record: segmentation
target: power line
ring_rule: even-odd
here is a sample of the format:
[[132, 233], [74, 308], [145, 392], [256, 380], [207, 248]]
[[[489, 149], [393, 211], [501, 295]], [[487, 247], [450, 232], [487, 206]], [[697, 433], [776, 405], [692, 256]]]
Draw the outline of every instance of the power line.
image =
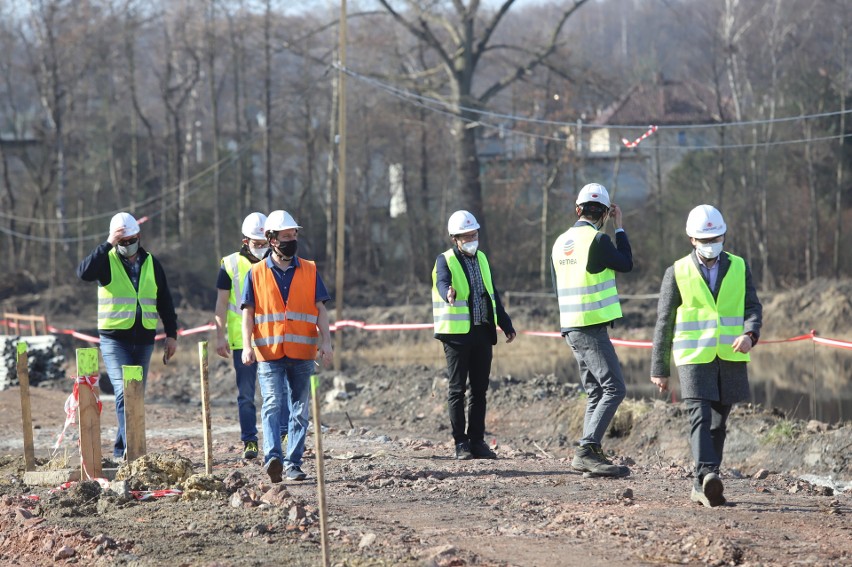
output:
[[[361, 74], [345, 67], [344, 72], [356, 79], [396, 95], [404, 99], [412, 99], [420, 101], [424, 107], [429, 108], [433, 105], [449, 109], [456, 108], [463, 111], [489, 117], [510, 120], [517, 122], [555, 126], [576, 127], [578, 122], [570, 122], [540, 119], [510, 114], [499, 113], [470, 107], [453, 105], [439, 99], [425, 96]], [[683, 130], [746, 126], [789, 122], [822, 118], [837, 116], [847, 114], [852, 114], [852, 109], [841, 111], [836, 111], [804, 115], [767, 119], [732, 122], [721, 122], [709, 124], [693, 124], [659, 125], [657, 129]], [[588, 129], [647, 129], [648, 125], [624, 125], [610, 124], [602, 125], [583, 122], [582, 127]], [[456, 113], [450, 109], [451, 116], [457, 117]]]
[[[548, 141], [565, 142], [564, 137], [533, 133], [503, 125], [497, 125], [482, 121], [465, 118], [452, 111], [434, 107], [427, 103], [439, 103], [444, 107], [450, 106], [433, 98], [425, 97], [376, 81], [380, 89], [400, 99], [420, 107], [455, 120], [460, 120], [470, 125], [480, 126], [529, 138]], [[678, 145], [672, 146], [654, 145], [654, 149], [669, 150], [709, 150], [755, 148], [834, 140], [852, 137], [852, 134], [840, 134], [831, 136], [805, 138], [737, 144], [711, 145]], [[813, 115], [801, 117], [778, 119], [776, 120], [797, 120], [801, 118], [812, 118], [830, 115], [844, 114], [852, 112], [848, 111]], [[758, 122], [746, 122], [719, 124], [712, 125], [712, 127], [753, 124]], [[563, 122], [550, 122], [550, 124], [558, 124], [572, 127], [576, 127], [577, 123]], [[588, 126], [584, 123], [583, 128], [615, 128], [611, 126]], [[537, 122], [536, 120], [517, 117], [518, 122]], [[480, 114], [490, 114], [494, 116], [512, 116], [493, 113], [480, 112]], [[357, 79], [363, 77], [352, 75]], [[678, 126], [671, 126], [668, 128], [678, 128]], [[685, 124], [685, 128], [692, 127]], [[542, 124], [546, 121], [537, 121]], [[367, 77], [362, 78], [373, 81]]]

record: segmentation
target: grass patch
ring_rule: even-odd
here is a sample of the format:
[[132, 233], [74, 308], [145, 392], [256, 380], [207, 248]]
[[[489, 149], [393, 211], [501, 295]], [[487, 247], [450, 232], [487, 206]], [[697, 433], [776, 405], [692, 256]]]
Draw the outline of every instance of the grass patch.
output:
[[784, 419], [772, 426], [766, 433], [760, 441], [764, 444], [777, 444], [786, 441], [790, 441], [794, 439], [799, 435], [800, 429], [798, 425], [792, 420]]

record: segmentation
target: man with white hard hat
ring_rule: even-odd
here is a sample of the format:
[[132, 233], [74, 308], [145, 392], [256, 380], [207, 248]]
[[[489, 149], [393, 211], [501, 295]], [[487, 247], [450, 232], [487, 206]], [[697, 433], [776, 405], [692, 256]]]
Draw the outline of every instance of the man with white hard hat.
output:
[[[484, 253], [478, 249], [478, 230], [480, 226], [473, 214], [462, 209], [451, 215], [448, 222], [448, 232], [454, 246], [438, 256], [432, 274], [432, 295], [435, 338], [442, 341], [448, 367], [448, 408], [455, 448], [455, 459], [494, 459], [498, 457], [485, 440], [486, 394], [488, 388], [493, 346], [497, 341], [497, 324], [511, 343], [516, 334], [493, 283], [490, 266]], [[470, 385], [469, 416], [465, 420], [465, 394]]]
[[141, 247], [141, 232], [137, 221], [130, 213], [122, 212], [112, 216], [107, 240], [94, 249], [78, 266], [77, 275], [82, 281], [98, 281], [98, 326], [101, 351], [110, 381], [114, 389], [118, 428], [112, 456], [119, 459], [125, 456], [126, 444], [122, 366], [141, 366], [143, 370], [143, 385], [146, 380], [150, 360], [154, 347], [158, 315], [162, 320], [166, 336], [163, 361], [167, 362], [175, 353], [177, 345], [177, 318], [164, 270], [158, 260]]
[[747, 371], [748, 353], [758, 341], [762, 322], [762, 307], [753, 284], [751, 272], [743, 258], [723, 251], [727, 226], [720, 212], [711, 205], [700, 205], [689, 212], [686, 229], [693, 250], [666, 270], [661, 286], [651, 364], [651, 381], [662, 391], [669, 389], [670, 360], [673, 356], [677, 367], [682, 397], [686, 405], [691, 427], [690, 442], [695, 462], [694, 479], [690, 500], [706, 507], [725, 505], [724, 488], [719, 473], [726, 435], [726, 423], [733, 404], [747, 400], [750, 395]]
[[[626, 393], [625, 382], [619, 360], [606, 330], [622, 315], [615, 279], [615, 272], [628, 273], [633, 267], [631, 246], [624, 230], [621, 209], [611, 202], [606, 188], [598, 183], [589, 183], [581, 189], [576, 200], [575, 211], [579, 219], [572, 227], [557, 238], [552, 248], [552, 274], [559, 305], [561, 333], [572, 350], [578, 364], [581, 382], [587, 395], [582, 437], [571, 464], [573, 468], [589, 476], [621, 477], [630, 474], [628, 467], [614, 464], [602, 448], [602, 439]], [[615, 223], [615, 246], [602, 228], [609, 217]]]
[[[246, 276], [241, 304], [243, 344], [253, 346], [242, 350], [242, 363], [248, 365], [257, 361], [257, 376], [263, 398], [262, 415], [264, 467], [272, 483], [282, 482], [284, 474], [289, 481], [303, 481], [307, 477], [301, 468], [308, 423], [310, 378], [315, 371], [315, 360], [318, 354], [326, 365], [332, 364], [333, 354], [328, 313], [324, 303], [332, 300], [313, 262], [297, 256], [299, 226], [291, 215], [282, 209], [270, 213], [264, 224], [264, 233], [271, 249], [265, 260], [253, 265]], [[289, 405], [290, 417], [287, 444], [283, 450], [279, 434], [282, 405]]]
[[[258, 455], [258, 436], [255, 401], [257, 363], [243, 364], [242, 359], [243, 344], [242, 335], [242, 314], [239, 306], [242, 298], [242, 289], [243, 283], [252, 265], [264, 259], [269, 249], [269, 245], [264, 232], [264, 226], [267, 216], [259, 212], [254, 212], [246, 216], [242, 224], [242, 244], [240, 250], [221, 259], [217, 285], [217, 299], [215, 309], [215, 321], [217, 337], [217, 353], [224, 358], [232, 358], [236, 376], [238, 411], [242, 443], [242, 458], [253, 459]], [[280, 416], [280, 434], [283, 443], [286, 438], [289, 419], [288, 404], [282, 404]]]

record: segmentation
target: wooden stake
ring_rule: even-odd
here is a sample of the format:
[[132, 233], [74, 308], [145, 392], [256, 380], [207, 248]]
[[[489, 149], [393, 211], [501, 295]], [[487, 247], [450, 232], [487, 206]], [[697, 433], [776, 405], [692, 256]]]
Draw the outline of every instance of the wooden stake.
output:
[[208, 341], [201, 341], [198, 343], [200, 370], [200, 377], [202, 404], [203, 435], [205, 455], [205, 470], [206, 474], [212, 474], [212, 430], [210, 410], [209, 380], [208, 369]]
[[128, 463], [146, 454], [146, 445], [143, 370], [143, 366], [128, 366], [122, 365], [124, 388], [125, 424], [126, 446], [126, 456]]
[[[99, 392], [97, 387], [90, 388], [83, 384], [77, 384], [78, 394], [78, 422], [80, 442], [81, 468], [81, 479], [102, 477], [102, 461], [100, 423], [100, 413], [97, 406], [97, 396]], [[78, 377], [99, 375], [98, 348], [81, 348], [76, 350], [77, 370]]]
[[34, 471], [35, 469], [33, 434], [29, 390], [29, 382], [28, 361], [27, 344], [21, 340], [17, 344], [17, 375], [20, 387], [24, 449], [25, 471]]
[[322, 437], [320, 414], [320, 408], [318, 396], [319, 384], [318, 376], [314, 373], [311, 377], [312, 409], [314, 425], [315, 450], [317, 475], [317, 487], [319, 504], [322, 552], [323, 563], [324, 567], [329, 567], [329, 553], [327, 531], [327, 515], [325, 491], [324, 466], [322, 444], [321, 435]]

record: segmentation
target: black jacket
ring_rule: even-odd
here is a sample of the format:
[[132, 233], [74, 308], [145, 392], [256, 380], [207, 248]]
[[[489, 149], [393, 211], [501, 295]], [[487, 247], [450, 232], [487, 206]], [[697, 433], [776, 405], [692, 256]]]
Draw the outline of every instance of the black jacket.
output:
[[[452, 283], [452, 276], [445, 257], [442, 253], [436, 260], [436, 284], [440, 297], [446, 302], [448, 289]], [[494, 291], [497, 321], [501, 329], [507, 334], [515, 332], [510, 318], [504, 309], [495, 285]], [[469, 331], [467, 334], [434, 334], [435, 338], [444, 342], [459, 344], [468, 344], [475, 339]], [[470, 277], [460, 251], [454, 246], [453, 251], [460, 262], [470, 287]], [[490, 331], [492, 345], [496, 344], [497, 340], [496, 326], [493, 321], [489, 321], [488, 327]], [[494, 281], [494, 275], [492, 270], [492, 284]], [[473, 324], [470, 329], [473, 330]]]
[[[77, 268], [77, 276], [84, 281], [96, 281], [102, 286], [109, 285], [112, 276], [108, 255], [113, 246], [108, 242], [104, 242], [92, 251], [80, 264]], [[151, 256], [156, 284], [158, 289], [157, 296], [157, 311], [162, 321], [166, 335], [173, 338], [177, 338], [177, 317], [165, 274], [161, 265], [155, 257]], [[116, 330], [107, 330], [99, 329], [99, 334], [119, 341], [134, 344], [153, 344], [156, 331], [144, 328], [138, 309], [135, 323], [130, 329]], [[150, 255], [140, 247], [138, 253], [142, 262]], [[129, 268], [125, 260], [119, 256], [129, 276]]]

